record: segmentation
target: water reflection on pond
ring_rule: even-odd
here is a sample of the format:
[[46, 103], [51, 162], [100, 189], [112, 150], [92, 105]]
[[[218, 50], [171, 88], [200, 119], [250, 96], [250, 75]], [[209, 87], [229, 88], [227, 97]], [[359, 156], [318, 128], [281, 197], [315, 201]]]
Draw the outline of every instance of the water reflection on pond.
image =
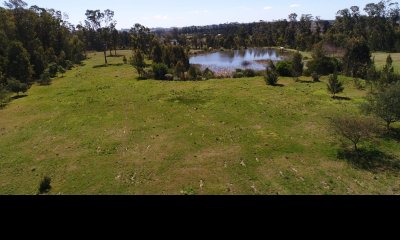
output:
[[254, 48], [250, 49], [242, 50], [226, 51], [222, 51], [211, 53], [203, 54], [190, 57], [190, 64], [199, 64], [203, 70], [206, 68], [208, 68], [215, 72], [232, 72], [239, 68], [242, 69], [265, 70], [267, 60], [278, 61], [284, 60], [275, 49], [267, 49]]

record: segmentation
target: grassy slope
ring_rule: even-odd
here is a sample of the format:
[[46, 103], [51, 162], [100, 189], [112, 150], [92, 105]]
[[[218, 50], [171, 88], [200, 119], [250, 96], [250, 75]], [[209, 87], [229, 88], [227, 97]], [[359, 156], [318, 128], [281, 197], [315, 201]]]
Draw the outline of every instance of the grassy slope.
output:
[[[128, 65], [93, 68], [102, 64], [103, 57], [100, 53], [85, 62], [85, 66], [73, 69], [47, 87], [35, 86], [28, 92], [28, 96], [11, 102], [6, 108], [0, 111], [0, 194], [35, 194], [42, 175], [50, 175], [53, 181], [51, 194], [181, 194], [182, 189], [188, 193], [207, 194], [353, 194], [391, 194], [400, 192], [400, 180], [396, 170], [378, 170], [374, 172], [354, 166], [346, 161], [337, 159], [337, 151], [340, 147], [338, 139], [332, 135], [326, 125], [328, 117], [338, 113], [355, 111], [365, 93], [354, 89], [350, 81], [346, 79], [346, 91], [342, 96], [351, 97], [352, 101], [334, 101], [327, 95], [325, 83], [295, 83], [289, 78], [280, 80], [286, 87], [267, 87], [262, 78], [214, 80], [199, 82], [179, 82], [137, 81], [133, 68]], [[398, 158], [400, 154], [398, 142], [391, 140], [381, 140], [378, 145], [379, 149]], [[122, 58], [112, 58], [110, 63], [122, 63]], [[205, 185], [200, 189], [200, 179]]]
[[[375, 63], [378, 69], [382, 69], [383, 67], [386, 63], [387, 55], [388, 57], [389, 53], [377, 52], [372, 54], [375, 60]], [[393, 60], [393, 64], [395, 71], [400, 73], [400, 53], [390, 53], [391, 56]]]

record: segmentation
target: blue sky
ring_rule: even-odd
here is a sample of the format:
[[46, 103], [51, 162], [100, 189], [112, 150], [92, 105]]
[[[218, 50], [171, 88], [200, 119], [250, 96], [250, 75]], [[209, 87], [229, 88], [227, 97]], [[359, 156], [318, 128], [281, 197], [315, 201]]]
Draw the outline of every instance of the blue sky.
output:
[[367, 3], [378, 2], [378, 0], [321, 0], [317, 1], [313, 0], [276, 0], [272, 1], [266, 0], [200, 0], [196, 1], [184, 0], [115, 0], [113, 1], [99, 0], [25, 0], [30, 5], [37, 5], [40, 7], [57, 9], [68, 14], [70, 23], [77, 24], [85, 19], [85, 15], [86, 9], [110, 9], [115, 11], [115, 18], [118, 23], [117, 28], [129, 28], [137, 22], [149, 27], [177, 27], [195, 25], [204, 25], [231, 22], [252, 22], [262, 20], [266, 21], [275, 20], [286, 18], [290, 13], [295, 12], [301, 14], [309, 13], [315, 16], [320, 16], [324, 19], [334, 19], [337, 10], [349, 7], [355, 5], [360, 6], [362, 10]]

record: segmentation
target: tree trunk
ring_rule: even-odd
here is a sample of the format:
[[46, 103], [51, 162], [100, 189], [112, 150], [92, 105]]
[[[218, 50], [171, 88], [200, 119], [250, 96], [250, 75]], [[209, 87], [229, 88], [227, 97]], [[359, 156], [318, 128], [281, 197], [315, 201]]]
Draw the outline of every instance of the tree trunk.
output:
[[390, 132], [390, 128], [391, 122], [387, 122], [387, 131]]
[[107, 65], [108, 64], [107, 59], [106, 52], [106, 48], [104, 51], [105, 65]]

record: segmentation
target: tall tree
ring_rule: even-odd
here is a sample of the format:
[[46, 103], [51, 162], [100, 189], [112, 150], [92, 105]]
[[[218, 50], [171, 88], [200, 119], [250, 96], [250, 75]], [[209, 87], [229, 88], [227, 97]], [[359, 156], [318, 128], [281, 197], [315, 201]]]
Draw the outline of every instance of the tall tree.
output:
[[15, 41], [10, 44], [8, 54], [8, 63], [9, 61], [8, 70], [8, 74], [6, 74], [10, 77], [14, 77], [18, 80], [24, 83], [29, 83], [32, 79], [33, 71], [32, 66], [29, 59], [30, 58], [29, 54], [20, 42]]
[[347, 47], [347, 51], [344, 57], [344, 70], [346, 74], [355, 77], [360, 77], [364, 78], [366, 76], [366, 72], [368, 68], [371, 63], [371, 53], [369, 48], [367, 44], [363, 39], [358, 38], [350, 39]]
[[7, 2], [8, 1], [4, 1], [4, 5], [9, 8], [12, 9], [24, 8], [27, 7], [28, 4], [22, 0], [10, 0]]
[[153, 41], [154, 36], [150, 31], [150, 29], [142, 25], [137, 23], [130, 29], [130, 33], [132, 37], [132, 41], [133, 49], [142, 51], [144, 54], [149, 55], [151, 50], [151, 44]]
[[292, 68], [293, 72], [292, 74], [294, 77], [298, 77], [302, 75], [303, 73], [304, 64], [302, 60], [303, 58], [300, 52], [296, 52], [293, 56], [292, 61]]
[[144, 73], [144, 69], [146, 66], [143, 55], [142, 54], [139, 50], [137, 50], [133, 52], [133, 55], [130, 62], [132, 66], [136, 69], [139, 75], [139, 77], [142, 77]]
[[107, 64], [107, 51], [108, 45], [110, 41], [110, 35], [111, 29], [115, 27], [116, 23], [117, 22], [113, 19], [114, 17], [114, 13], [115, 12], [108, 9], [103, 12], [99, 10], [87, 10], [85, 16], [86, 14], [87, 20], [85, 21], [87, 27], [95, 32], [97, 32], [102, 40], [104, 55], [105, 64]]

